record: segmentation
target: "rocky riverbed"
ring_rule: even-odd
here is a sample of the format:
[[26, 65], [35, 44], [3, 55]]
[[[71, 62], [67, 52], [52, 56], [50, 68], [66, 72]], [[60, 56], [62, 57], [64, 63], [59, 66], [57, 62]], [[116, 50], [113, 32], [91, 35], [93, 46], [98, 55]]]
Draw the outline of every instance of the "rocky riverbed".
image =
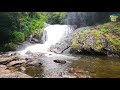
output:
[[[21, 55], [18, 51], [12, 52], [0, 53], [0, 77], [5, 78], [56, 78], [81, 78], [102, 77], [113, 77], [113, 75], [120, 78], [119, 73], [120, 46], [120, 22], [110, 22], [108, 23], [107, 23], [95, 26], [85, 27], [76, 29], [76, 30], [72, 29], [72, 30], [69, 34], [65, 34], [65, 36], [58, 41], [60, 42], [55, 42], [55, 44], [53, 44], [52, 40], [56, 41], [55, 36], [53, 39], [53, 34], [52, 34], [50, 33], [53, 28], [49, 31], [49, 27], [48, 29], [50, 37], [52, 37], [50, 41], [45, 41], [47, 40], [44, 41], [48, 43], [42, 44], [34, 44], [32, 47], [31, 44], [26, 47], [28, 48], [22, 51], [25, 52]], [[63, 29], [66, 31], [65, 27], [63, 26], [61, 34], [63, 34], [64, 30]], [[95, 57], [88, 56], [86, 55], [90, 55], [94, 56], [95, 54]], [[106, 58], [99, 58], [99, 56], [104, 57]], [[31, 40], [35, 42], [37, 40]], [[56, 30], [56, 32], [54, 35], [58, 32]], [[62, 27], [62, 26], [59, 25], [59, 27]], [[76, 55], [74, 57], [73, 53], [74, 54]], [[106, 65], [105, 66], [105, 67], [102, 66]], [[60, 38], [59, 36], [58, 39]], [[81, 56], [83, 55], [84, 57]]]
[[43, 55], [43, 52], [41, 56], [41, 53], [35, 53], [29, 54], [32, 52], [30, 52], [23, 56], [16, 52], [8, 52], [10, 53], [2, 54], [1, 53], [0, 60], [0, 78], [87, 78], [85, 77], [90, 78], [90, 76], [86, 74], [79, 74], [75, 72], [81, 72], [85, 73], [87, 71], [79, 70], [79, 71], [75, 69], [71, 68], [69, 68], [69, 66], [72, 62], [72, 61], [76, 59], [76, 58], [72, 56], [68, 56], [59, 54], [49, 53]]
[[14, 52], [9, 52], [11, 53], [1, 54], [0, 57], [0, 77], [3, 78], [32, 78], [32, 77], [24, 73], [26, 69], [26, 67], [31, 66], [41, 66], [42, 65], [39, 61], [34, 59], [35, 58], [31, 58], [27, 56], [22, 56], [18, 53]]
[[93, 56], [77, 55], [67, 55], [60, 54], [48, 53], [42, 56], [37, 53], [38, 55], [38, 56], [35, 54], [30, 55], [22, 56], [14, 52], [8, 52], [10, 53], [2, 54], [0, 56], [0, 78], [113, 78], [111, 77], [115, 78], [120, 77], [120, 59], [116, 57], [97, 56]]

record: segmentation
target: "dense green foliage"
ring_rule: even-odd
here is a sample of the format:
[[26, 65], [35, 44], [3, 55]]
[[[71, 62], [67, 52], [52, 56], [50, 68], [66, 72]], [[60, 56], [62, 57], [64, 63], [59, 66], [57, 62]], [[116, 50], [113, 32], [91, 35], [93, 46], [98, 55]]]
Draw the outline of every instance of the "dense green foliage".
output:
[[66, 13], [64, 12], [46, 12], [42, 13], [44, 14], [45, 17], [46, 15], [47, 23], [52, 24], [64, 24], [65, 17]]
[[[23, 42], [33, 33], [38, 33], [40, 36], [39, 32], [40, 33], [42, 32], [44, 27], [44, 23], [46, 20], [45, 16], [41, 15], [43, 14], [39, 12], [1, 12], [0, 15], [0, 40], [1, 44], [0, 46], [1, 48], [0, 49], [3, 49], [2, 47], [7, 50], [13, 50], [13, 47], [14, 49], [17, 45], [18, 44]], [[7, 49], [8, 48], [10, 49]]]
[[18, 44], [22, 43], [32, 34], [36, 34], [38, 38], [41, 37], [43, 31], [44, 25], [45, 22], [51, 24], [62, 24], [64, 23], [65, 13], [63, 12], [1, 12], [0, 15], [0, 42], [1, 42], [0, 46], [0, 50], [6, 51], [9, 50], [15, 50], [15, 48]]

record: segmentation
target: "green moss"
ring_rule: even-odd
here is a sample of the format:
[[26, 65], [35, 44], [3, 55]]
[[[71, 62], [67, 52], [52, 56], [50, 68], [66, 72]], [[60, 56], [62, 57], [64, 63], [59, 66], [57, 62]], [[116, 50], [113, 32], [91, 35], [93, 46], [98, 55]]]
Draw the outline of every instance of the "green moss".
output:
[[81, 29], [81, 33], [84, 33], [86, 31], [82, 30]]
[[96, 43], [97, 45], [102, 43], [101, 42], [100, 40], [96, 40]]
[[[120, 22], [108, 22], [110, 23], [106, 23], [102, 25], [98, 28], [96, 28], [98, 29], [94, 28], [91, 30], [87, 30], [86, 32], [82, 32], [78, 35], [79, 34], [76, 34], [76, 38], [74, 40], [73, 38], [72, 45], [75, 49], [83, 49], [90, 50], [91, 48], [96, 51], [98, 52], [102, 52], [104, 49], [109, 48], [110, 52], [119, 53], [120, 51]], [[106, 42], [103, 42], [104, 41]]]
[[96, 43], [95, 47], [96, 46], [95, 48], [97, 52], [98, 51], [102, 50], [102, 49], [104, 46], [100, 40], [96, 40], [95, 45]]
[[114, 35], [110, 33], [109, 34], [105, 34], [107, 40], [109, 44], [113, 49], [114, 50], [118, 52], [120, 52], [120, 37]]
[[100, 30], [104, 33], [108, 33], [110, 31], [106, 28], [103, 28]]
[[90, 34], [92, 34], [97, 37], [99, 37], [101, 34], [101, 32], [95, 29], [93, 30], [92, 30]]
[[72, 44], [73, 49], [74, 48], [78, 48], [79, 47], [78, 42], [78, 38], [74, 38], [76, 39], [73, 39]]

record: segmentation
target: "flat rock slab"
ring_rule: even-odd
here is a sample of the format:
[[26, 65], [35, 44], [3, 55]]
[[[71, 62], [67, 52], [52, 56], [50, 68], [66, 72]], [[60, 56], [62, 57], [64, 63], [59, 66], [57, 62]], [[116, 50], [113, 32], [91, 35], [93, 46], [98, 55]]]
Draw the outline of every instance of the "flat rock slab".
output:
[[0, 64], [6, 64], [12, 61], [16, 60], [16, 58], [14, 57], [8, 57], [4, 58], [0, 58]]
[[21, 61], [13, 61], [7, 64], [7, 66], [14, 66], [20, 64], [26, 63], [28, 61], [24, 60], [19, 60]]
[[7, 69], [7, 66], [6, 65], [0, 65], [0, 69], [5, 69], [3, 70]]
[[28, 75], [21, 72], [15, 71], [17, 72], [9, 73], [11, 72], [6, 73], [4, 72], [5, 73], [0, 73], [0, 78], [32, 78], [32, 77]]

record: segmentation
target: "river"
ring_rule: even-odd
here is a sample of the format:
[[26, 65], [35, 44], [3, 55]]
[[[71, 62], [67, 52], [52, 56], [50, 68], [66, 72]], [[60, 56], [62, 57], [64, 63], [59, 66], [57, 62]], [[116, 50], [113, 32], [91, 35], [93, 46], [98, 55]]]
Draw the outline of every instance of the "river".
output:
[[[22, 55], [26, 55], [27, 50], [28, 51], [32, 51], [30, 52], [34, 53], [36, 52], [45, 53], [45, 56], [37, 57], [43, 64], [41, 67], [27, 67], [26, 71], [24, 72], [27, 74], [34, 77], [47, 78], [62, 78], [70, 76], [72, 77], [75, 76], [79, 77], [79, 76], [84, 78], [84, 76], [92, 78], [120, 78], [120, 59], [118, 58], [114, 58], [102, 56], [95, 56], [79, 55], [75, 55], [67, 54], [69, 55], [63, 54], [56, 54], [52, 52], [48, 51], [50, 46], [55, 44], [59, 42], [60, 40], [64, 39], [65, 36], [68, 35], [74, 31], [74, 30], [75, 29], [68, 25], [51, 25], [47, 27], [46, 26], [45, 31], [43, 37], [43, 44], [37, 44], [30, 46], [26, 47], [24, 50], [20, 51], [21, 56]], [[64, 60], [67, 62], [64, 64], [56, 63], [52, 60]]]

